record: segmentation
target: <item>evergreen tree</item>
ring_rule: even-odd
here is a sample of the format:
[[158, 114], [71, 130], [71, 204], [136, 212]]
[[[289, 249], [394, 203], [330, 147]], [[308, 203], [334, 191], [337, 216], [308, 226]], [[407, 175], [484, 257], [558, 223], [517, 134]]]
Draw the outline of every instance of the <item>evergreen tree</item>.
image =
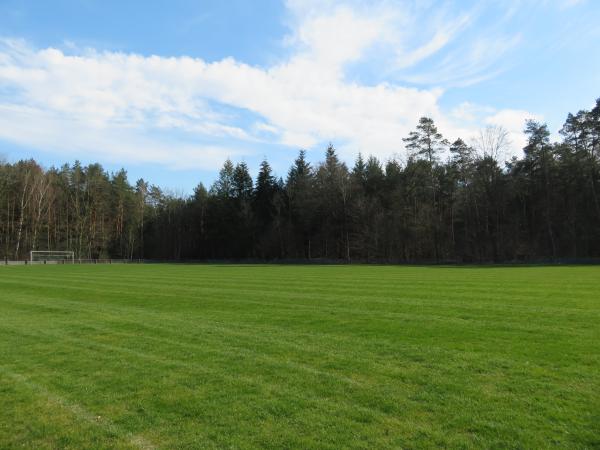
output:
[[[405, 164], [393, 159], [385, 162], [385, 171], [378, 158], [359, 155], [350, 171], [330, 144], [323, 160], [313, 168], [302, 150], [288, 171], [285, 183], [275, 176], [267, 160], [260, 164], [255, 186], [246, 164], [226, 160], [209, 191], [200, 183], [190, 196], [175, 195], [139, 179], [132, 187], [124, 170], [109, 174], [98, 164], [83, 165], [79, 162], [47, 170], [34, 161], [0, 162], [0, 257], [25, 259], [30, 250], [74, 250], [78, 258], [232, 259], [237, 258], [317, 258], [383, 261], [501, 261], [600, 257], [600, 207], [598, 189], [600, 182], [600, 99], [593, 108], [568, 115], [561, 131], [562, 142], [551, 142], [548, 126], [532, 121], [526, 122], [523, 155], [500, 165], [501, 134], [483, 129], [484, 142], [475, 142], [475, 150], [459, 138], [449, 146], [430, 119], [423, 118], [405, 141], [411, 155]], [[448, 146], [450, 154], [445, 163], [440, 156]]]
[[408, 137], [404, 139], [406, 149], [410, 152], [412, 157], [424, 157], [433, 166], [439, 159], [439, 153], [443, 151], [447, 148], [448, 144], [436, 127], [433, 119], [426, 117], [421, 117], [415, 131], [410, 132]]

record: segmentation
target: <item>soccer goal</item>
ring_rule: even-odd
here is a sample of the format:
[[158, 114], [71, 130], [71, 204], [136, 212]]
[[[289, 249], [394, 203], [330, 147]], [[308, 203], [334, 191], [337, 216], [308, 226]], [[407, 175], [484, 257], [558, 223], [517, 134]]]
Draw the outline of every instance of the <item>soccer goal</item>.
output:
[[30, 262], [63, 262], [74, 263], [74, 251], [30, 251]]

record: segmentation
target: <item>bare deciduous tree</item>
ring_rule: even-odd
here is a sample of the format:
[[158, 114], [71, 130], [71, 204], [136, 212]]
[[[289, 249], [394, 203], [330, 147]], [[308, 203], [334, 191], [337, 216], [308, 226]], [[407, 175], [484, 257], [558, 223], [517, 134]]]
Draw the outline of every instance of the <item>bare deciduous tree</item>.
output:
[[473, 141], [473, 146], [478, 152], [480, 156], [486, 158], [488, 157], [500, 163], [506, 160], [507, 151], [511, 144], [508, 131], [504, 127], [497, 125], [490, 125], [480, 130], [478, 136]]

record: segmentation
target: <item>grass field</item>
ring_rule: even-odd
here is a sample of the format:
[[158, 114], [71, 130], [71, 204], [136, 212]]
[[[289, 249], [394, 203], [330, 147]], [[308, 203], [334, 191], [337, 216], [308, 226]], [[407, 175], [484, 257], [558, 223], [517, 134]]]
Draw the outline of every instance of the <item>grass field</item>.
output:
[[0, 448], [331, 448], [600, 448], [600, 267], [562, 267], [476, 268], [343, 266], [128, 265], [66, 266], [0, 267]]

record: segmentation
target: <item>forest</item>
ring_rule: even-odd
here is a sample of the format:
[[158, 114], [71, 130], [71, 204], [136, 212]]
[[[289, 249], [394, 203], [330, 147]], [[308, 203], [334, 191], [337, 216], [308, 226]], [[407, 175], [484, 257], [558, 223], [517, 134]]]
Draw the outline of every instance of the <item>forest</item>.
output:
[[191, 196], [172, 195], [141, 178], [131, 185], [124, 170], [109, 174], [99, 163], [82, 166], [79, 162], [46, 169], [31, 159], [12, 163], [0, 161], [0, 258], [5, 259], [26, 259], [30, 250], [73, 250], [78, 259], [115, 258], [161, 260], [245, 260], [383, 262], [445, 262], [468, 263], [566, 260], [600, 258], [600, 98], [592, 109], [569, 114], [560, 132], [560, 142], [551, 142], [548, 125], [529, 120], [523, 129], [527, 139], [522, 155], [504, 162], [503, 153], [509, 143], [506, 131], [499, 127], [486, 127], [473, 142], [446, 141], [431, 118], [422, 117], [414, 130], [399, 145], [408, 155], [405, 159], [391, 158], [385, 162], [359, 154], [351, 168], [338, 157], [332, 144], [326, 149], [323, 161], [312, 165], [301, 150], [284, 177], [277, 177], [265, 159], [254, 181], [245, 162], [225, 161], [215, 182], [208, 188], [199, 183]]

